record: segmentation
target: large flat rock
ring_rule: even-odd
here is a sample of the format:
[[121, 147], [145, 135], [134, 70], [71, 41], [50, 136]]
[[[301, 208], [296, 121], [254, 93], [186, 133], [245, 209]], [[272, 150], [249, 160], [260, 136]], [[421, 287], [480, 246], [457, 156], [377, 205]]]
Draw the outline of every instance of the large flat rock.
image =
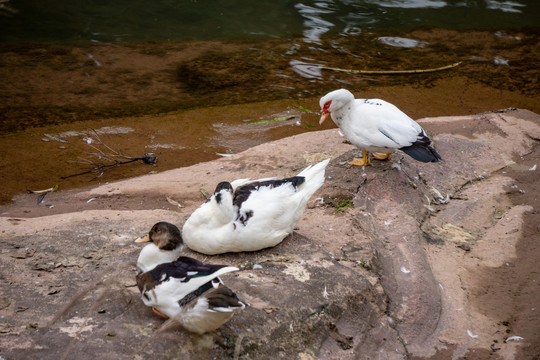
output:
[[[472, 116], [423, 119], [419, 121], [431, 134], [443, 162], [423, 164], [397, 152], [389, 162], [374, 161], [372, 167], [358, 168], [346, 164], [358, 151], [346, 143], [336, 129], [304, 134], [257, 146], [234, 156], [179, 169], [108, 184], [97, 188], [48, 194], [41, 206], [30, 196], [19, 197], [15, 204], [0, 209], [0, 287], [2, 291], [0, 302], [0, 356], [9, 359], [85, 359], [152, 358], [360, 359], [453, 358], [474, 354], [513, 358], [524, 349], [535, 349], [534, 339], [524, 334], [521, 342], [504, 342], [509, 325], [477, 304], [479, 285], [475, 270], [502, 267], [523, 255], [517, 249], [523, 238], [527, 215], [539, 209], [525, 200], [518, 204], [509, 192], [519, 177], [534, 174], [528, 156], [538, 156], [537, 145], [540, 138], [540, 116], [524, 110], [511, 109]], [[149, 230], [156, 221], [170, 221], [180, 226], [204, 200], [199, 189], [212, 192], [218, 182], [238, 178], [294, 175], [307, 165], [331, 157], [325, 185], [316, 193], [293, 235], [274, 248], [251, 253], [230, 254], [208, 257], [187, 250], [185, 254], [207, 262], [233, 264], [242, 270], [222, 278], [249, 306], [214, 333], [198, 336], [177, 329], [174, 323], [165, 323], [141, 303], [134, 281], [135, 261], [141, 247], [132, 241]], [[527, 195], [531, 201], [539, 196], [536, 192]], [[524, 328], [532, 334], [538, 327]]]

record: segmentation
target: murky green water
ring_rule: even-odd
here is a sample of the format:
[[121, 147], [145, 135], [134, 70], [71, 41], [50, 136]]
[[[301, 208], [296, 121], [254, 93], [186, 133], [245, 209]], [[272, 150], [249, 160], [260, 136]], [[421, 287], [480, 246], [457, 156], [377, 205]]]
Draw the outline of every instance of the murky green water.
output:
[[102, 0], [83, 1], [65, 0], [39, 1], [33, 0], [8, 0], [0, 12], [0, 42], [18, 44], [30, 42], [105, 42], [195, 39], [201, 40], [255, 37], [282, 38], [302, 35], [306, 42], [317, 43], [323, 35], [345, 36], [357, 34], [363, 31], [383, 29], [405, 29], [421, 26], [454, 29], [469, 29], [502, 30], [526, 27], [536, 27], [540, 25], [540, 2], [535, 0], [484, 0], [480, 1], [420, 0], [342, 0], [338, 1], [236, 0], [223, 1], [187, 0], [174, 1], [166, 0], [145, 1], [129, 0], [106, 1]]

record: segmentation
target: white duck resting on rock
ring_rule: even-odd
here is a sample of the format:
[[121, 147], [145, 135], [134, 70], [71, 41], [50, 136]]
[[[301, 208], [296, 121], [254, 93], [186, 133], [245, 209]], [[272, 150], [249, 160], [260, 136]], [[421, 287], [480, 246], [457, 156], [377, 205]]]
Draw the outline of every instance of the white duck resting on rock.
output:
[[321, 113], [319, 124], [322, 124], [329, 115], [351, 143], [363, 150], [363, 158], [355, 159], [348, 164], [360, 166], [371, 165], [367, 154], [372, 151], [374, 158], [381, 160], [389, 159], [392, 152], [397, 149], [401, 150], [416, 160], [423, 162], [437, 162], [443, 158], [430, 145], [431, 141], [427, 136], [421, 126], [392, 104], [380, 99], [355, 99], [353, 94], [345, 89], [338, 89], [325, 95], [320, 99]]
[[138, 272], [136, 278], [142, 301], [159, 315], [165, 318], [171, 318], [187, 330], [200, 334], [217, 329], [227, 321], [238, 311], [246, 307], [235, 294], [220, 281], [219, 275], [239, 270], [232, 266], [206, 264], [193, 258], [180, 256], [183, 246], [183, 242], [180, 231], [175, 225], [164, 222], [159, 222], [153, 226], [149, 233], [144, 237], [136, 240], [136, 242], [151, 242], [141, 250], [137, 263]]
[[254, 251], [277, 245], [288, 235], [292, 233], [296, 224], [300, 219], [311, 196], [323, 185], [325, 177], [325, 169], [329, 162], [327, 159], [305, 169], [296, 176], [283, 179], [261, 179], [253, 181], [246, 179], [235, 180], [231, 183], [225, 182], [218, 184], [212, 197], [195, 211], [184, 224], [182, 234], [185, 243], [191, 250], [210, 255], [232, 252]]

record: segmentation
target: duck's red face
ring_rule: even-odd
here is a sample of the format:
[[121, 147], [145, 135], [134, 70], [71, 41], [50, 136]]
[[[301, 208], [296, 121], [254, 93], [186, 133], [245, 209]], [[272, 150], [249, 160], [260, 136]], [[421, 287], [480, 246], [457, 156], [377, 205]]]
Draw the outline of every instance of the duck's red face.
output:
[[330, 114], [329, 110], [328, 110], [332, 102], [331, 100], [326, 102], [321, 110], [321, 117], [319, 121], [320, 126]]

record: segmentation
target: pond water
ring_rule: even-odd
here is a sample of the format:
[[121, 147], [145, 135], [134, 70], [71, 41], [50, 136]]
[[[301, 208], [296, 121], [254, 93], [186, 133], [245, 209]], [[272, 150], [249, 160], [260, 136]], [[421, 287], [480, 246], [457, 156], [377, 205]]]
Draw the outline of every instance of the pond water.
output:
[[156, 0], [152, 1], [130, 0], [107, 1], [103, 0], [82, 1], [66, 0], [40, 1], [32, 0], [8, 0], [0, 11], [0, 43], [47, 42], [136, 42], [154, 40], [200, 40], [256, 37], [261, 38], [282, 38], [302, 36], [306, 42], [318, 43], [323, 35], [340, 36], [354, 35], [366, 30], [389, 29], [407, 29], [420, 26], [453, 29], [499, 30], [539, 26], [540, 16], [540, 2], [533, 0], [377, 0], [320, 0], [316, 1], [260, 0], [231, 0], [222, 2], [199, 0]]

